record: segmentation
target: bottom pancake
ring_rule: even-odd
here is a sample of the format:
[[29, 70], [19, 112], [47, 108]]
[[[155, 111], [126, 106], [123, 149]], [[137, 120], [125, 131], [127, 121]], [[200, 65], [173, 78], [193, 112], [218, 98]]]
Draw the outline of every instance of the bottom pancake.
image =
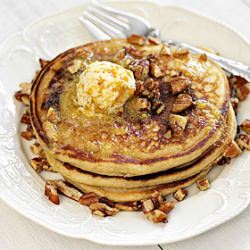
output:
[[130, 189], [120, 189], [104, 188], [73, 182], [67, 178], [66, 181], [85, 193], [92, 192], [100, 196], [104, 196], [111, 200], [115, 202], [128, 202], [141, 200], [149, 198], [155, 191], [159, 191], [163, 195], [167, 195], [172, 193], [178, 190], [178, 189], [187, 187], [191, 185], [201, 178], [207, 175], [210, 170], [212, 166], [207, 169], [203, 170], [202, 172], [198, 174], [183, 180], [178, 181], [166, 184], [158, 185], [150, 187]]

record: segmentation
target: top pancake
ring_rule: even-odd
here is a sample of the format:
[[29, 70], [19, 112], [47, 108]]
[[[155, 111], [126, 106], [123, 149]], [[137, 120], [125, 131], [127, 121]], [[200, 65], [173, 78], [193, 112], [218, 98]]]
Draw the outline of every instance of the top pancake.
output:
[[[110, 40], [92, 43], [69, 50], [54, 59], [42, 69], [33, 83], [31, 95], [31, 120], [38, 139], [44, 149], [54, 155], [55, 159], [69, 163], [81, 169], [100, 174], [118, 176], [132, 176], [143, 175], [167, 170], [191, 162], [203, 154], [216, 142], [220, 139], [223, 132], [228, 111], [229, 87], [225, 74], [218, 65], [208, 60], [201, 60], [198, 56], [190, 54], [184, 56], [180, 55], [159, 55], [163, 45], [153, 45], [135, 46], [136, 50], [143, 53], [134, 55], [129, 53], [129, 60], [144, 58], [149, 55], [155, 55], [155, 60], [163, 72], [170, 72], [174, 70], [180, 72], [181, 76], [193, 81], [188, 93], [194, 98], [192, 107], [179, 114], [189, 120], [182, 134], [174, 134], [169, 138], [165, 136], [166, 129], [174, 98], [169, 87], [169, 82], [164, 80], [168, 75], [157, 78], [151, 77], [159, 82], [161, 95], [160, 99], [165, 105], [165, 110], [160, 114], [149, 114], [147, 118], [143, 119], [134, 116], [133, 106], [129, 105], [133, 99], [126, 104], [125, 112], [120, 115], [113, 115], [91, 118], [87, 117], [77, 106], [75, 102], [76, 94], [76, 84], [84, 67], [72, 74], [68, 71], [68, 67], [73, 64], [75, 59], [80, 59], [83, 63], [88, 64], [94, 61], [112, 61], [129, 68], [125, 61], [117, 59], [117, 53], [125, 47], [132, 47], [127, 41], [122, 39], [114, 39]], [[50, 107], [58, 111], [61, 120], [56, 123], [47, 123], [53, 128], [48, 131], [44, 129], [47, 122], [47, 114]]]

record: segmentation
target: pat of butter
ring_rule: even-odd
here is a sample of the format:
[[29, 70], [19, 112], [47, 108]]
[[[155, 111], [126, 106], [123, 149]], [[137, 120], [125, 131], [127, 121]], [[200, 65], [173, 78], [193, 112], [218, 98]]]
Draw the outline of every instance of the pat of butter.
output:
[[132, 71], [128, 70], [121, 66], [117, 64], [105, 61], [91, 63], [81, 75], [76, 87], [77, 103], [85, 110], [95, 113], [104, 113], [109, 114], [116, 113], [126, 102], [129, 98], [133, 96], [136, 88], [135, 80]]

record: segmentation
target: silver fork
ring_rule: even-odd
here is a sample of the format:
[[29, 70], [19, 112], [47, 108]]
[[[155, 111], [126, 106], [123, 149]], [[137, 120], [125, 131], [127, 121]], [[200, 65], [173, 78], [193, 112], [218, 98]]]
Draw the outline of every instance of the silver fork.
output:
[[[160, 38], [160, 32], [156, 29], [151, 26], [149, 22], [142, 18], [132, 14], [121, 11], [95, 3], [88, 8], [88, 10], [84, 11], [83, 15], [79, 17], [80, 20], [96, 39], [124, 38], [134, 33], [140, 35], [147, 37], [151, 36]], [[179, 47], [184, 47], [189, 49], [193, 53], [206, 53], [208, 57], [216, 62], [224, 69], [228, 72], [242, 77], [249, 81], [250, 81], [250, 67], [242, 63], [220, 56], [210, 53], [186, 43], [170, 40], [163, 40], [167, 43]]]

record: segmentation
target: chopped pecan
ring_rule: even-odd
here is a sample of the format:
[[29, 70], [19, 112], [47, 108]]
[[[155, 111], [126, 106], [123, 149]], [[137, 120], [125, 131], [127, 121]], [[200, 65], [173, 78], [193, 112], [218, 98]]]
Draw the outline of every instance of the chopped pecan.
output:
[[114, 55], [114, 59], [112, 59], [116, 62], [119, 62], [125, 58], [126, 54], [126, 49], [124, 48], [120, 50]]
[[168, 79], [166, 82], [169, 82], [171, 84], [172, 92], [173, 94], [177, 94], [182, 92], [183, 91], [187, 88], [191, 86], [191, 80], [185, 77], [179, 76], [181, 77], [176, 77]]
[[39, 143], [37, 142], [36, 142], [30, 146], [30, 148], [33, 154], [38, 155], [42, 155], [40, 154], [44, 151], [43, 150]]
[[135, 108], [138, 110], [150, 110], [151, 106], [151, 104], [149, 100], [145, 98], [137, 98], [135, 104]]
[[49, 200], [53, 203], [57, 205], [60, 204], [59, 194], [58, 196], [58, 194], [56, 185], [54, 181], [51, 181], [47, 180], [45, 186], [45, 195], [48, 196]]
[[174, 133], [180, 133], [184, 131], [186, 127], [188, 120], [186, 117], [174, 114], [170, 114], [169, 117], [169, 124]]
[[199, 57], [200, 60], [206, 62], [208, 58], [206, 54], [204, 53], [202, 54], [200, 54]]
[[149, 61], [146, 59], [139, 59], [134, 61], [129, 64], [129, 69], [131, 69], [134, 73], [135, 78], [138, 80], [144, 80], [148, 77], [149, 71]]
[[124, 203], [117, 203], [116, 202], [115, 207], [121, 211], [138, 211], [134, 209], [134, 207], [128, 204]]
[[199, 189], [203, 191], [207, 190], [210, 186], [210, 184], [207, 178], [203, 178], [201, 179], [196, 182], [196, 184]]
[[149, 212], [145, 214], [146, 216], [146, 218], [155, 223], [166, 223], [168, 218], [166, 213], [165, 213], [158, 209], [156, 209], [154, 210]]
[[164, 44], [161, 49], [160, 54], [160, 55], [165, 56], [170, 56], [171, 55], [171, 51], [170, 47]]
[[73, 64], [68, 67], [67, 69], [71, 74], [75, 74], [80, 69], [82, 65], [82, 61], [79, 59], [75, 59], [74, 61], [73, 59]]
[[107, 216], [111, 216], [116, 214], [120, 211], [117, 208], [108, 206], [107, 204], [98, 202], [99, 203], [96, 203], [90, 204], [89, 208], [91, 209], [93, 214], [98, 215], [103, 217]]
[[24, 139], [29, 140], [29, 141], [33, 139], [34, 137], [33, 131], [23, 131], [22, 130], [21, 135]]
[[236, 92], [236, 96], [238, 97], [240, 101], [244, 101], [247, 97], [250, 92], [249, 83], [244, 83], [246, 84], [236, 84], [235, 88]]
[[248, 134], [250, 134], [250, 119], [246, 119], [240, 124], [240, 128], [245, 132]]
[[135, 45], [139, 45], [141, 46], [145, 44], [145, 38], [142, 36], [134, 34], [133, 34], [127, 38], [127, 42]]
[[235, 111], [237, 111], [239, 102], [239, 99], [235, 97], [232, 97], [231, 99], [231, 103], [234, 110]]
[[30, 163], [32, 167], [35, 171], [39, 173], [43, 170], [42, 168], [43, 164], [42, 161], [43, 163], [43, 158], [39, 157], [34, 157], [36, 158], [31, 159]]
[[147, 42], [150, 44], [155, 45], [159, 45], [160, 44], [160, 40], [158, 38], [152, 37], [148, 37]]
[[31, 83], [23, 82], [24, 83], [20, 83], [19, 86], [21, 89], [21, 93], [24, 94], [28, 95], [29, 97], [31, 90], [31, 85], [32, 87]]
[[55, 183], [59, 191], [65, 195], [66, 196], [74, 200], [79, 201], [80, 199], [83, 195], [83, 193], [82, 193], [75, 188], [71, 186], [70, 186], [67, 184], [62, 180], [57, 180]]
[[142, 202], [142, 209], [144, 213], [147, 213], [151, 211], [155, 208], [154, 205], [154, 204], [151, 199], [148, 199]]
[[178, 201], [182, 201], [188, 194], [188, 191], [183, 189], [179, 189], [173, 194], [174, 198]]
[[40, 58], [39, 61], [41, 68], [43, 68], [50, 62], [46, 60], [45, 60]]
[[161, 193], [157, 191], [156, 191], [151, 195], [151, 199], [153, 203], [154, 207], [154, 208], [158, 209], [163, 202], [164, 201]]
[[100, 197], [99, 200], [100, 203], [104, 203], [110, 207], [115, 207], [115, 203], [106, 197]]
[[58, 113], [58, 111], [57, 111], [52, 107], [50, 107], [47, 112], [47, 118], [50, 122], [54, 123], [58, 123], [60, 121], [60, 117]]
[[153, 76], [157, 78], [161, 77], [163, 74], [159, 66], [155, 63], [151, 63], [150, 66], [150, 71]]
[[178, 113], [183, 111], [190, 107], [192, 104], [192, 97], [190, 95], [186, 94], [179, 94], [175, 100], [173, 104], [172, 111], [174, 113]]
[[174, 56], [178, 57], [179, 56], [184, 56], [189, 54], [189, 50], [186, 48], [177, 48], [174, 52]]
[[240, 134], [238, 140], [237, 138], [236, 142], [240, 148], [242, 150], [246, 148], [248, 150], [250, 150], [250, 136], [246, 134]]
[[164, 202], [159, 206], [159, 210], [160, 210], [165, 213], [167, 214], [174, 208], [175, 204], [175, 202], [173, 201], [166, 201], [168, 202]]
[[220, 159], [218, 159], [220, 160], [216, 163], [221, 166], [222, 165], [229, 164], [230, 162], [230, 158], [224, 156]]
[[225, 157], [232, 158], [236, 157], [242, 153], [242, 151], [238, 145], [235, 141], [232, 141], [232, 142], [228, 144], [224, 154]]
[[21, 119], [21, 123], [28, 125], [32, 124], [31, 123], [30, 117], [29, 113], [25, 112], [22, 117]]
[[79, 203], [83, 205], [88, 206], [95, 203], [98, 203], [98, 196], [94, 193], [92, 192], [88, 192], [90, 193], [87, 193], [81, 196], [79, 200]]

